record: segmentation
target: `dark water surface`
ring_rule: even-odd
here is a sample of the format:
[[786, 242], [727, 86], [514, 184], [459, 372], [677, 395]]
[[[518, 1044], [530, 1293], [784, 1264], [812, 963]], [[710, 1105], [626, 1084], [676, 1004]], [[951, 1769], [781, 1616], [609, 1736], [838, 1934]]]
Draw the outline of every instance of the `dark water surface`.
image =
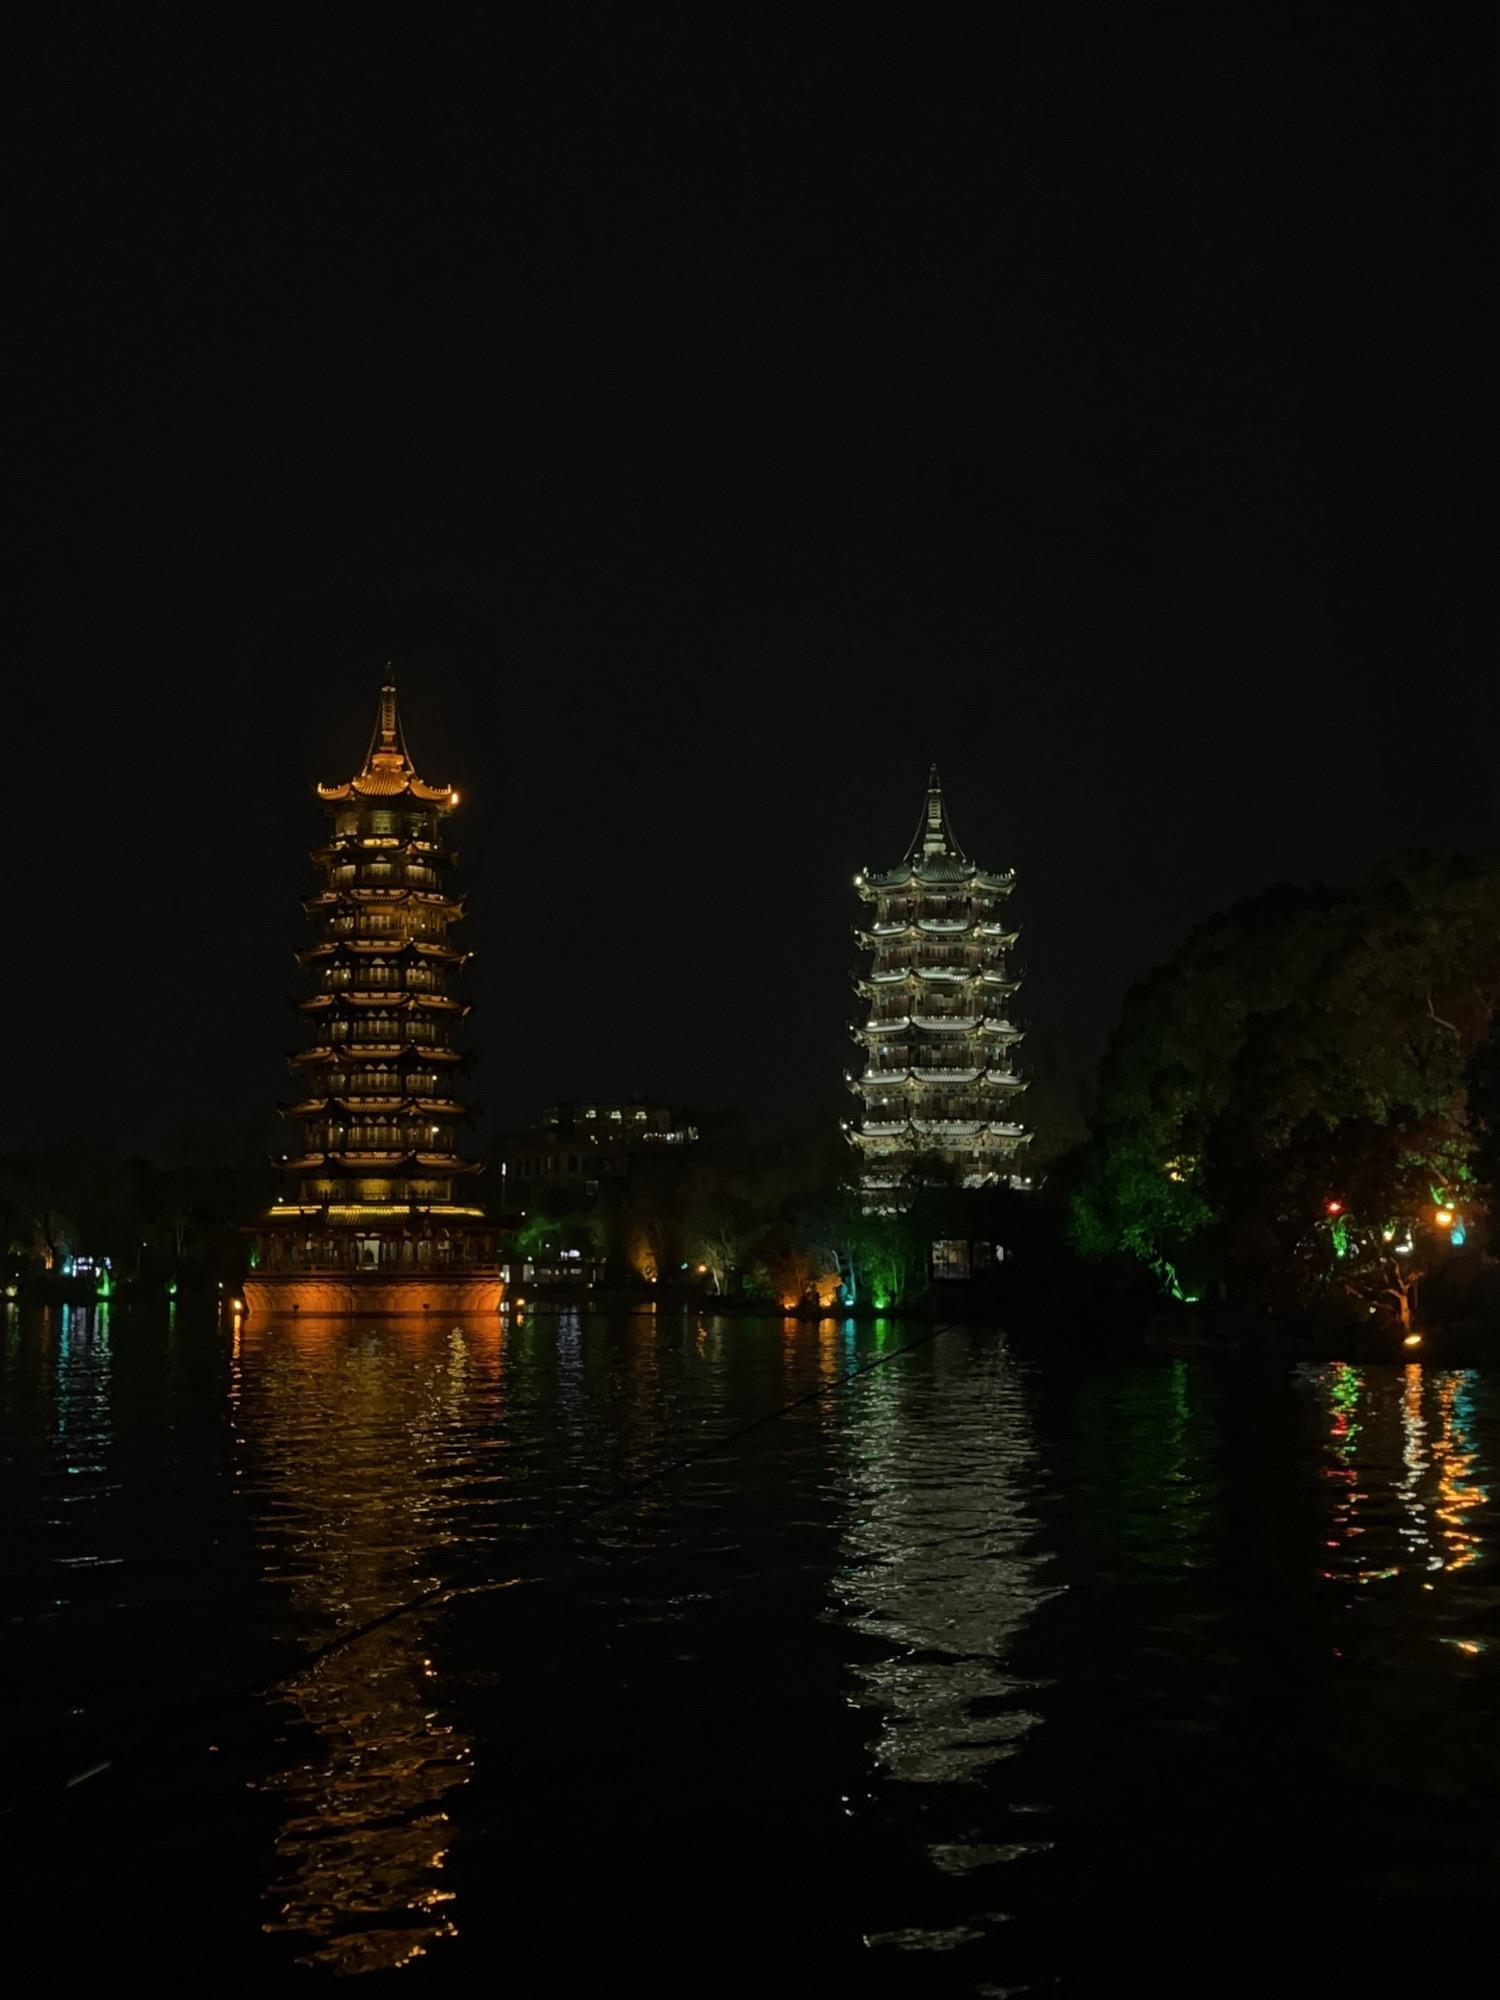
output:
[[[486, 1325], [311, 1323], [230, 1331], [192, 1317], [11, 1310], [2, 1325], [4, 1793], [30, 1803], [7, 1826], [9, 1909], [55, 1975], [99, 1967], [262, 1990], [362, 1973], [444, 1992], [837, 1990], [915, 1994], [1411, 1990], [1412, 1981], [1458, 1983], [1500, 1900], [1500, 1577], [1496, 1568], [1497, 1379], [1488, 1371], [1046, 1355], [988, 1329], [562, 1314]], [[314, 1649], [427, 1592], [425, 1603], [308, 1662]], [[108, 1757], [113, 1767], [59, 1797], [56, 1782]]]

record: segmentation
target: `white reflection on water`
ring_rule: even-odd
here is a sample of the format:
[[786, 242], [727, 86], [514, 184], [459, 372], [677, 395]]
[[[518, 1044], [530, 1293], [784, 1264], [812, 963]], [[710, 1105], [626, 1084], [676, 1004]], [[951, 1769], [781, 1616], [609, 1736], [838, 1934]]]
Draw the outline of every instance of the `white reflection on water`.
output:
[[842, 1428], [846, 1498], [840, 1565], [835, 1580], [843, 1620], [884, 1647], [883, 1658], [855, 1664], [859, 1701], [877, 1724], [870, 1752], [881, 1773], [902, 1783], [966, 1783], [1014, 1752], [1040, 1719], [1026, 1698], [1031, 1687], [1010, 1665], [1015, 1643], [1036, 1608], [1055, 1592], [1039, 1578], [1043, 1563], [1030, 1504], [1036, 1456], [1019, 1372], [1002, 1347], [954, 1341], [924, 1381], [905, 1371], [879, 1371], [859, 1381], [849, 1396]]

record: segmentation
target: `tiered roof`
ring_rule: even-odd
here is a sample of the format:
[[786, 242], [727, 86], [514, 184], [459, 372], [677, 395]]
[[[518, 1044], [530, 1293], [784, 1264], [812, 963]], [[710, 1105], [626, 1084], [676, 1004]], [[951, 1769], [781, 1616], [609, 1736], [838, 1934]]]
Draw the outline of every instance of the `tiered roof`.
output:
[[863, 895], [867, 890], [894, 889], [910, 884], [937, 888], [949, 885], [987, 887], [1001, 891], [1013, 883], [1014, 871], [997, 874], [979, 869], [960, 847], [952, 828], [936, 763], [930, 767], [924, 811], [901, 864], [887, 871], [864, 871], [855, 883]]
[[376, 724], [361, 772], [347, 782], [316, 786], [318, 798], [330, 803], [353, 798], [390, 798], [408, 796], [420, 802], [456, 806], [460, 795], [446, 785], [429, 785], [418, 776], [408, 750], [398, 710], [395, 682], [387, 682], [382, 688]]

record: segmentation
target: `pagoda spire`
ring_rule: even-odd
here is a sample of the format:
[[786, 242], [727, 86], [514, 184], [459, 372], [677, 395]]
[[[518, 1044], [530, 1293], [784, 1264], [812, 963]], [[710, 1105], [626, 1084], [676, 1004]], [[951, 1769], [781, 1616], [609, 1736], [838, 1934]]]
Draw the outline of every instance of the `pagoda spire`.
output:
[[396, 682], [387, 662], [386, 678], [381, 688], [377, 713], [362, 768], [354, 778], [343, 783], [319, 784], [317, 794], [325, 802], [357, 796], [388, 796], [409, 795], [415, 800], [457, 807], [458, 794], [447, 786], [428, 783], [418, 776], [406, 741], [398, 703]]
[[387, 678], [381, 688], [377, 719], [365, 760], [364, 774], [381, 769], [398, 769], [410, 773], [414, 769], [406, 743], [399, 713], [396, 683], [387, 663]]
[[925, 803], [922, 817], [905, 858], [910, 861], [923, 857], [946, 855], [961, 861], [967, 860], [954, 835], [948, 815], [938, 768], [935, 762], [930, 765]]

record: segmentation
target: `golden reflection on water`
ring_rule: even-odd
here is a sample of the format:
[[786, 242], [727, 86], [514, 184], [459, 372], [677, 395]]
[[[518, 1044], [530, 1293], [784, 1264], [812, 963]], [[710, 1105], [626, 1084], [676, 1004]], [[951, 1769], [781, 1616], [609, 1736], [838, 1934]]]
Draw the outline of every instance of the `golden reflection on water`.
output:
[[[445, 1453], [465, 1405], [496, 1390], [501, 1364], [501, 1335], [491, 1328], [441, 1330], [428, 1321], [383, 1323], [378, 1329], [307, 1319], [246, 1330], [233, 1364], [231, 1399], [238, 1448], [254, 1463], [267, 1580], [286, 1589], [301, 1638], [315, 1645], [391, 1609], [439, 1581], [431, 1554], [454, 1537], [445, 1513]], [[429, 1650], [437, 1607], [404, 1615], [316, 1661], [284, 1689], [291, 1757], [260, 1786], [283, 1803], [265, 1928], [297, 1937], [302, 1961], [348, 1973], [400, 1967], [458, 1931], [453, 1896], [442, 1875], [452, 1830], [446, 1803], [467, 1778], [471, 1746], [440, 1709]]]
[[1472, 1523], [1476, 1513], [1487, 1502], [1488, 1493], [1477, 1477], [1478, 1459], [1474, 1441], [1472, 1400], [1475, 1375], [1473, 1370], [1446, 1371], [1437, 1384], [1438, 1433], [1431, 1449], [1437, 1476], [1438, 1498], [1434, 1510], [1443, 1546], [1443, 1567], [1454, 1573], [1476, 1563], [1484, 1553], [1483, 1541]]

